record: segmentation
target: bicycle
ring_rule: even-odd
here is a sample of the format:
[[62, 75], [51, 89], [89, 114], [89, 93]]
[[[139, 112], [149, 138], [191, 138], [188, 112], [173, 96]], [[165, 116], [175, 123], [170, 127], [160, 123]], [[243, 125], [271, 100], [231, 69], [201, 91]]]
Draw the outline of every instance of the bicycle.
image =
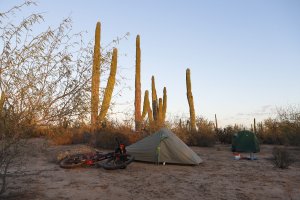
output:
[[[98, 151], [89, 153], [82, 153], [78, 154], [70, 155], [66, 157], [60, 161], [60, 167], [69, 169], [73, 168], [84, 167], [103, 167], [103, 168], [108, 170], [119, 169], [124, 169], [134, 160], [134, 156], [127, 154], [126, 149], [124, 144], [120, 144], [118, 140], [116, 139], [118, 145], [114, 152], [104, 153]], [[101, 161], [106, 161], [104, 162]]]

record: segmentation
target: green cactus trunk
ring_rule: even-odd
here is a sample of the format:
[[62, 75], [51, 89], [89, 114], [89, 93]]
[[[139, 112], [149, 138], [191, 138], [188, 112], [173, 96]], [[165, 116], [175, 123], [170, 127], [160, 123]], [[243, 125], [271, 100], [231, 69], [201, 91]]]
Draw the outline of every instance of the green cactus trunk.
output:
[[143, 120], [148, 113], [148, 116], [150, 124], [153, 122], [152, 110], [151, 110], [149, 98], [149, 91], [147, 90], [145, 92], [144, 99], [143, 112], [142, 114], [142, 118]]
[[257, 133], [256, 128], [256, 119], [254, 117], [254, 133]]
[[136, 40], [136, 65], [135, 84], [135, 130], [140, 132], [142, 119], [141, 112], [141, 83], [140, 79], [141, 69], [141, 56], [140, 41], [140, 37], [141, 36], [137, 35]]
[[191, 85], [190, 70], [191, 69], [187, 69], [186, 72], [186, 80], [187, 96], [189, 106], [190, 114], [190, 122], [191, 130], [194, 131], [196, 130], [195, 115], [194, 103], [193, 98]]
[[151, 79], [152, 96], [152, 105], [153, 117], [156, 122], [158, 118], [158, 108], [157, 95], [155, 85], [155, 79], [153, 75]]
[[99, 100], [99, 96], [100, 76], [100, 63], [101, 59], [100, 46], [100, 38], [101, 26], [100, 22], [97, 22], [95, 33], [95, 38], [94, 53], [93, 60], [92, 75], [91, 94], [91, 123], [92, 129], [93, 131], [96, 127], [98, 112]]
[[0, 101], [0, 116], [1, 116], [5, 101], [5, 94], [2, 90]]
[[157, 124], [158, 128], [160, 128], [164, 125], [163, 118], [163, 103], [162, 98], [159, 98], [158, 114]]
[[218, 127], [217, 115], [215, 113], [215, 128], [217, 131]]
[[116, 48], [114, 48], [113, 51], [112, 60], [111, 62], [110, 73], [105, 91], [101, 108], [98, 118], [99, 123], [101, 123], [104, 119], [108, 111], [110, 104], [112, 96], [116, 79], [117, 63], [117, 54], [118, 52]]
[[162, 113], [162, 118], [163, 122], [165, 122], [167, 107], [167, 92], [166, 87], [164, 87], [163, 92], [163, 98]]

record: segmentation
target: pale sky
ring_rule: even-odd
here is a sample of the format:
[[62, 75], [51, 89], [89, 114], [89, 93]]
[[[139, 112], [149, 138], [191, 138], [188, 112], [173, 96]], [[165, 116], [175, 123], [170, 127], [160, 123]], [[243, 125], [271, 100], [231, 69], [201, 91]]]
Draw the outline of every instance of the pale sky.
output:
[[[207, 1], [197, 0], [117, 0], [113, 1], [87, 0], [83, 1], [75, 0], [39, 0], [38, 6], [28, 12], [42, 12], [45, 18], [45, 26], [57, 26], [62, 19], [69, 16], [72, 18], [74, 31], [87, 30], [86, 41], [93, 40], [96, 22], [101, 21], [102, 27], [101, 42], [105, 44], [129, 32], [128, 40], [123, 40], [118, 47], [120, 55], [119, 60], [122, 76], [128, 77], [125, 83], [131, 90], [123, 90], [123, 96], [116, 100], [121, 104], [129, 103], [119, 109], [134, 110], [135, 36], [140, 33], [142, 54], [142, 90], [151, 90], [151, 75], [155, 76], [158, 95], [162, 97], [163, 86], [167, 86], [168, 96], [168, 116], [188, 116], [189, 109], [186, 96], [185, 79], [185, 69], [189, 67], [191, 71], [192, 87], [196, 114], [213, 121], [216, 113], [221, 126], [237, 123], [241, 123], [249, 127], [255, 117], [258, 121], [274, 115], [276, 108], [300, 104], [300, 0], [211, 0]], [[0, 9], [3, 11], [23, 1], [15, 0], [0, 0]]]

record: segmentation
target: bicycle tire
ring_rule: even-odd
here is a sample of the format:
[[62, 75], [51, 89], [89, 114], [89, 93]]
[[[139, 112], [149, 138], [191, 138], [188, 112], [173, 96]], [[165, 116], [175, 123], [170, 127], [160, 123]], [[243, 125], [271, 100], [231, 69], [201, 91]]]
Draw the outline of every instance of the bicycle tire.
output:
[[99, 167], [100, 166], [107, 170], [124, 169], [132, 162], [133, 162], [134, 158], [135, 157], [131, 155], [127, 155], [127, 160], [125, 162], [121, 161], [117, 162], [112, 158], [108, 159], [105, 163], [99, 163]]
[[61, 168], [65, 168], [68, 169], [81, 167], [85, 164], [86, 156], [85, 154], [74, 154], [76, 155], [71, 155], [66, 157], [60, 161], [60, 164], [59, 162]]

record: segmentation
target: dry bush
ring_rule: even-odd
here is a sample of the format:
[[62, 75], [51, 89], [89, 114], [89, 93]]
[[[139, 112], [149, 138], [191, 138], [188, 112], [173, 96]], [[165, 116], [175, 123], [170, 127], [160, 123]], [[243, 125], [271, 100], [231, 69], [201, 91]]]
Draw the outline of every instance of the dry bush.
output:
[[215, 130], [216, 132], [216, 137], [219, 142], [225, 144], [231, 144], [233, 135], [238, 132], [244, 129], [242, 126], [235, 125], [233, 126], [229, 125], [227, 126], [223, 129], [219, 129]]
[[51, 142], [51, 144], [56, 145], [62, 145], [79, 144], [83, 144], [88, 143], [91, 141], [92, 135], [90, 132], [90, 130], [88, 127], [82, 128], [72, 128], [54, 127], [50, 127], [47, 129], [43, 130], [43, 132], [41, 134], [46, 136]]
[[214, 128], [214, 124], [206, 119], [202, 118], [198, 118], [196, 121], [196, 125], [198, 129], [196, 132], [192, 132], [191, 136], [191, 140], [190, 144], [194, 146], [198, 146], [209, 147], [214, 146], [214, 145], [216, 141], [216, 137]]
[[[20, 172], [19, 167], [23, 157], [19, 156], [21, 152], [21, 148], [27, 140], [24, 140], [24, 134], [30, 130], [31, 126], [27, 126], [26, 122], [19, 119], [18, 115], [16, 115], [14, 111], [11, 107], [8, 109], [4, 108], [0, 110], [0, 196], [5, 193], [8, 187], [7, 176], [10, 172], [11, 177], [15, 177], [13, 175]], [[9, 169], [14, 165], [14, 170], [12, 173]]]
[[72, 142], [73, 134], [69, 131], [65, 129], [61, 128], [49, 128], [51, 129], [47, 130], [47, 138], [50, 139], [52, 145], [67, 145], [72, 144]]
[[52, 141], [52, 144], [57, 145], [81, 144], [88, 144], [95, 147], [102, 148], [111, 149], [115, 147], [116, 143], [115, 139], [118, 138], [119, 141], [127, 145], [134, 143], [147, 135], [147, 134], [136, 133], [132, 131], [131, 126], [126, 124], [122, 124], [114, 122], [105, 121], [102, 125], [103, 128], [97, 130], [93, 133], [89, 130], [92, 130], [88, 126], [77, 128], [51, 127], [53, 128], [48, 129], [46, 134], [48, 138]]
[[272, 161], [275, 167], [277, 167], [283, 169], [287, 169], [294, 161], [294, 160], [291, 155], [287, 148], [274, 147], [272, 151], [272, 155], [273, 155]]
[[145, 136], [145, 134], [140, 133], [131, 131], [133, 130], [131, 124], [127, 124], [115, 122], [110, 122], [106, 121], [105, 125], [100, 129], [95, 132], [90, 143], [94, 146], [97, 147], [110, 149], [114, 148], [116, 145], [116, 138], [122, 143], [126, 144], [124, 145], [129, 145], [136, 142]]
[[190, 143], [191, 133], [189, 130], [188, 123], [180, 118], [177, 118], [170, 122], [171, 125], [170, 125], [172, 132], [176, 134], [184, 143], [188, 144]]
[[172, 130], [180, 139], [188, 145], [197, 146], [204, 146], [206, 147], [215, 145], [216, 137], [213, 123], [203, 118], [198, 118], [196, 121], [197, 131], [191, 131], [189, 126], [189, 122], [180, 120], [175, 121]]
[[262, 124], [258, 131], [258, 138], [260, 139], [261, 143], [267, 144], [288, 145], [295, 145], [300, 146], [300, 123], [287, 120], [270, 119], [266, 119]]

